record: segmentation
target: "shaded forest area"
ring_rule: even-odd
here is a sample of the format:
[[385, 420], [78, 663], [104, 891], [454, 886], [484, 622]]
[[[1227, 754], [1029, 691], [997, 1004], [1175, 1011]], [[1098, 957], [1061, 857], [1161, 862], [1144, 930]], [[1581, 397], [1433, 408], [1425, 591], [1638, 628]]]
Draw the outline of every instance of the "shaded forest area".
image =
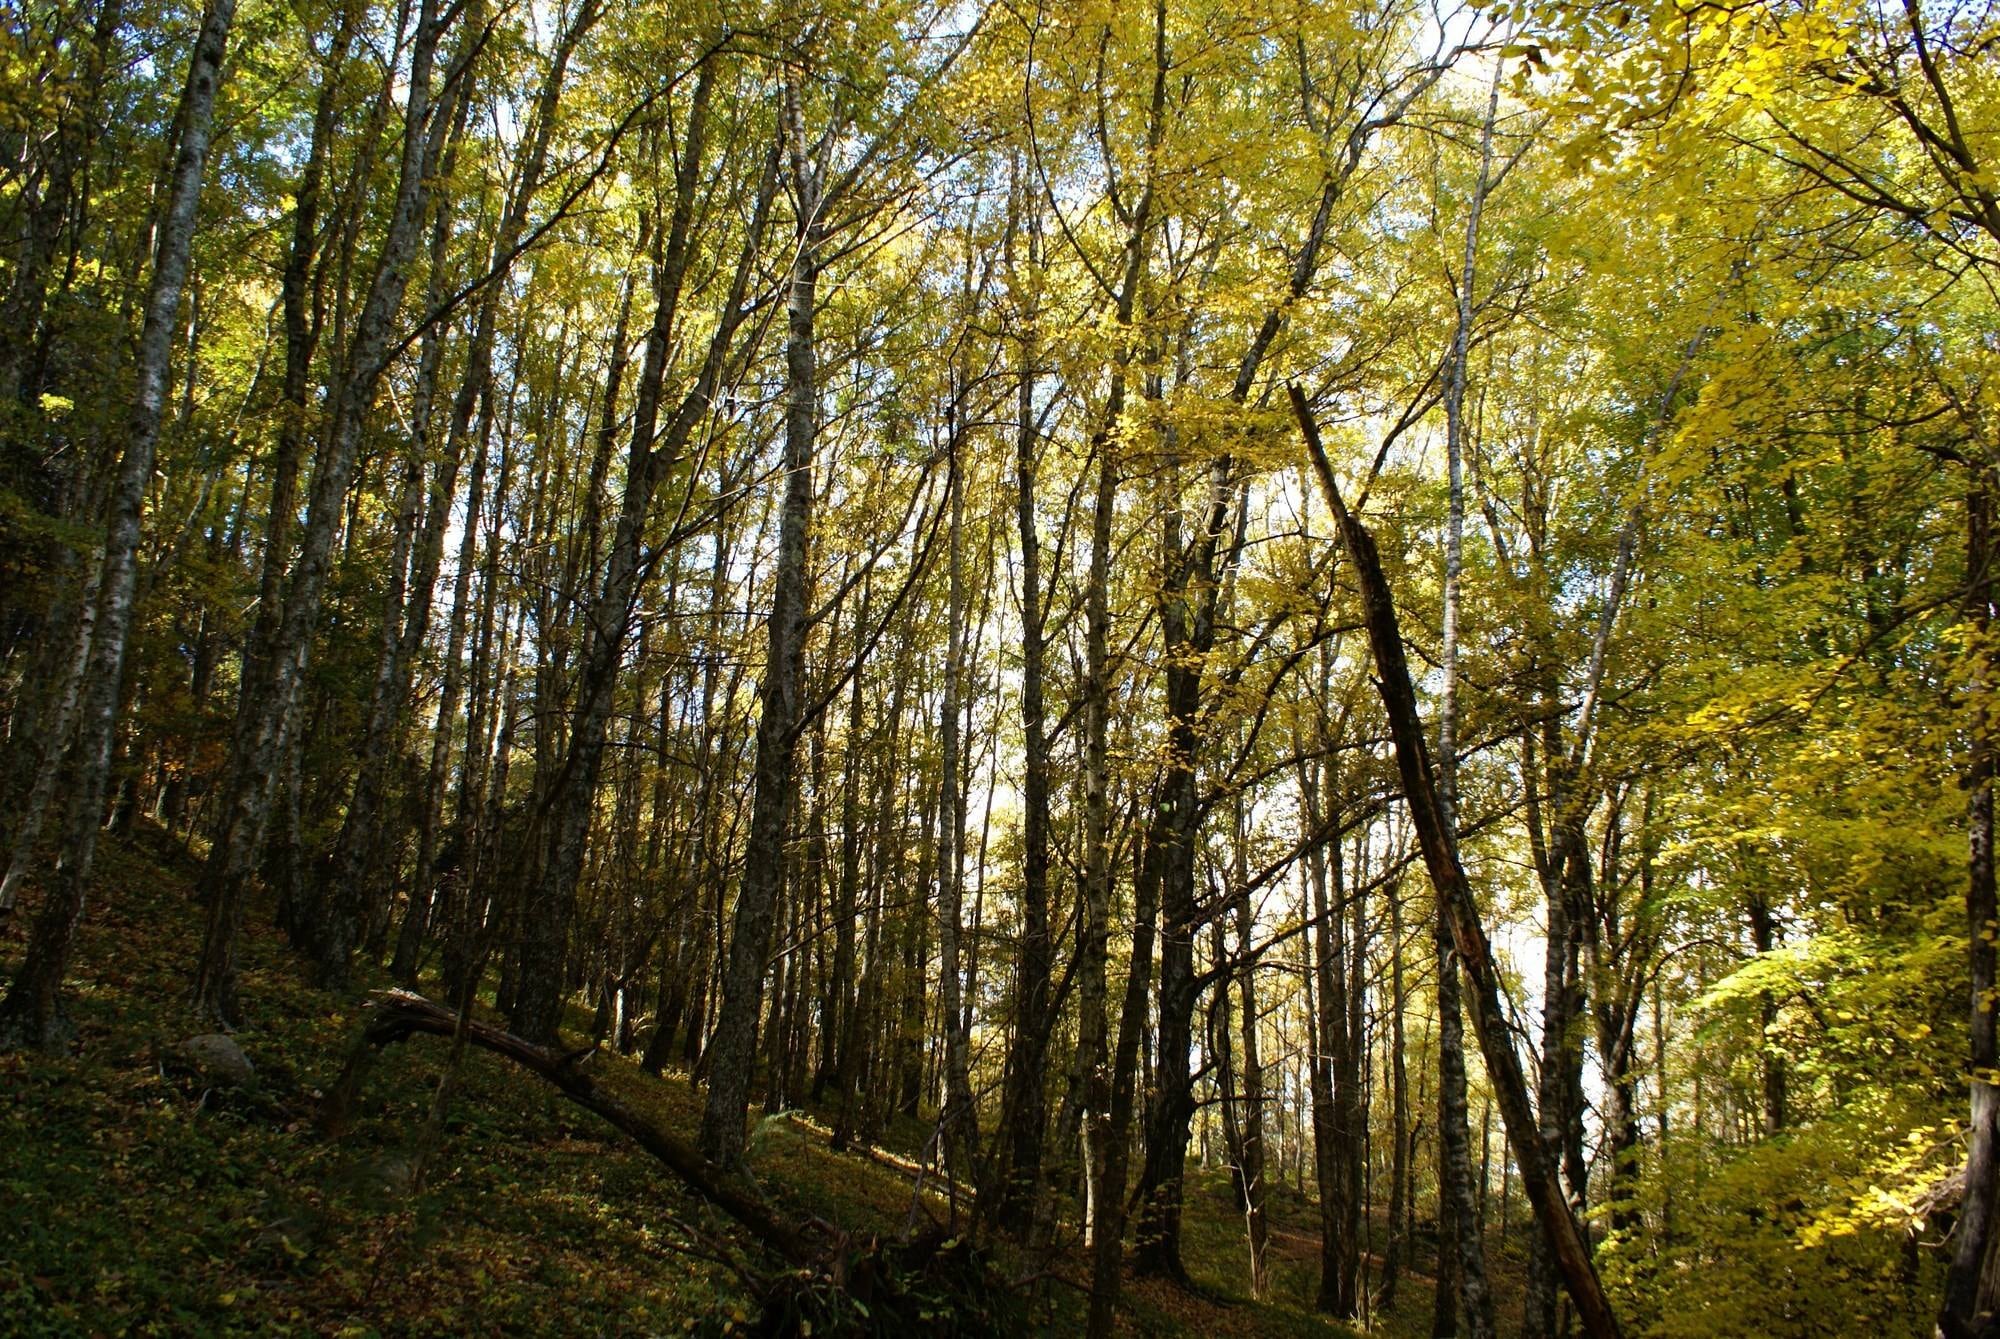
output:
[[[34, 1332], [1164, 1333], [2000, 1336], [2000, 1086], [1993, 788], [2000, 416], [2000, 15], [1994, 0], [1530, 0], [1457, 8], [1406, 0], [551, 0], [29, 0], [0, 12], [0, 1101], [8, 1123], [0, 1300]], [[185, 1193], [186, 1265], [100, 1261], [166, 1185]]]

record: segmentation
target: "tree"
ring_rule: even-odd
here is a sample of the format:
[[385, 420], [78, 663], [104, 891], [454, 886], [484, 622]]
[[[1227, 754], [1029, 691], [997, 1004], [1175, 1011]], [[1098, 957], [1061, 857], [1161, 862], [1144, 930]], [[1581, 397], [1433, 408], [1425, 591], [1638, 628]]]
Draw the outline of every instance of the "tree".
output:
[[[402, 150], [390, 225], [366, 297], [342, 356], [342, 369], [327, 436], [315, 458], [307, 516], [274, 639], [240, 691], [228, 775], [218, 807], [224, 818], [203, 870], [202, 892], [207, 918], [192, 994], [196, 1012], [225, 1022], [238, 1018], [236, 944], [249, 879], [270, 813], [273, 776], [284, 753], [294, 702], [332, 561], [335, 530], [341, 518], [365, 420], [392, 352], [392, 326], [410, 276], [408, 268], [425, 211], [428, 175], [434, 168], [450, 118], [435, 114], [434, 86], [436, 53], [452, 16], [426, 0], [415, 18]], [[469, 44], [446, 82], [466, 77], [477, 44]]]
[[65, 1040], [58, 993], [88, 888], [107, 791], [133, 610], [143, 515], [161, 430], [174, 328], [185, 285], [227, 40], [235, 15], [235, 0], [212, 0], [204, 12], [190, 59], [179, 111], [180, 134], [149, 281], [126, 438], [111, 496], [88, 636], [88, 656], [78, 664], [74, 734], [60, 754], [66, 800], [63, 850], [24, 959], [0, 1007], [0, 1042], [54, 1049]]

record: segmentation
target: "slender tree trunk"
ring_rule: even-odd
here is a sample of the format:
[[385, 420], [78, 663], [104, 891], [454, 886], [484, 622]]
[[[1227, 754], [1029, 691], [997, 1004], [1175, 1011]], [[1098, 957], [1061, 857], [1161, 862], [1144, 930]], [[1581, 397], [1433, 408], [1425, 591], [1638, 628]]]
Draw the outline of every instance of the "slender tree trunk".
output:
[[[1558, 825], [1545, 872], [1546, 935], [1543, 990], [1542, 1048], [1538, 1119], [1539, 1136], [1548, 1158], [1559, 1166], [1570, 1122], [1572, 1052], [1578, 1049], [1573, 1006], [1576, 997], [1575, 928], [1572, 915], [1571, 839], [1564, 827]], [[1530, 1242], [1523, 1329], [1524, 1339], [1554, 1339], [1558, 1325], [1557, 1271], [1551, 1242], [1539, 1236]], [[1560, 816], [1570, 805], [1561, 789], [1551, 788], [1552, 806]], [[1555, 774], [1561, 774], [1560, 757], [1550, 749]]]
[[[427, 861], [426, 881], [442, 877], [446, 896], [440, 969], [445, 989], [454, 1000], [477, 985], [466, 977], [483, 969], [486, 952], [472, 941], [483, 926], [487, 889], [483, 877], [485, 836], [501, 819], [487, 810], [493, 735], [511, 740], [513, 681], [511, 668], [494, 674], [494, 663], [507, 661], [509, 613], [499, 606], [499, 529], [512, 479], [512, 452], [503, 445], [491, 507], [485, 503], [492, 410], [491, 380], [483, 390], [472, 471], [468, 484], [467, 518], [454, 585], [453, 633], [448, 638], [437, 733], [433, 740], [429, 769], [436, 788], [427, 799], [424, 820], [431, 835], [419, 834], [419, 862]], [[451, 828], [444, 838], [456, 858], [446, 862], [437, 855], [445, 784], [452, 737], [462, 699], [468, 708]], [[466, 625], [474, 569], [481, 573], [470, 629]], [[480, 520], [488, 511], [485, 559], [477, 562]], [[422, 926], [408, 962], [414, 973]], [[469, 666], [464, 654], [468, 636], [471, 644]]]
[[[1126, 400], [1135, 312], [1152, 245], [1155, 159], [1164, 134], [1169, 70], [1166, 0], [1155, 0], [1152, 83], [1146, 150], [1147, 175], [1125, 237], [1116, 315], [1125, 337], [1119, 347], [1103, 417], [1091, 442], [1097, 468], [1090, 565], [1086, 590], [1085, 785], [1086, 914], [1082, 944], [1085, 1009], [1093, 995], [1102, 1000], [1108, 992], [1090, 978], [1104, 979], [1107, 962], [1111, 889], [1108, 735], [1110, 688], [1108, 589], [1114, 512], [1119, 475], [1115, 451]], [[1103, 1081], [1092, 1081], [1087, 1137], [1102, 1153], [1093, 1151], [1091, 1304], [1088, 1320], [1088, 1339], [1107, 1339], [1112, 1331], [1122, 1274], [1125, 1202], [1140, 1039], [1150, 992], [1158, 886], [1141, 864], [1134, 882], [1133, 939], [1115, 1053]], [[1087, 1018], [1085, 1045], [1099, 1057], [1108, 1049], [1108, 1019]]]
[[[1763, 1133], [1768, 1137], [1781, 1133], [1788, 1125], [1788, 1079], [1785, 1057], [1775, 1033], [1778, 1014], [1778, 1000], [1775, 993], [1767, 990], [1759, 994], [1759, 1019], [1761, 1026], [1762, 1096]], [[1753, 947], [1759, 956], [1771, 954], [1778, 946], [1777, 918], [1769, 902], [1761, 892], [1753, 891], [1748, 900], [1748, 913]]]
[[[1457, 318], [1446, 384], [1448, 497], [1441, 666], [1443, 682], [1440, 698], [1437, 791], [1443, 818], [1453, 832], [1457, 830], [1458, 660], [1463, 578], [1464, 462], [1467, 451], [1465, 403], [1475, 306], [1473, 293], [1480, 219], [1487, 193], [1500, 79], [1496, 71], [1482, 133], [1481, 161], [1465, 227], [1462, 265], [1457, 278]], [[1441, 1236], [1440, 1249], [1456, 1250], [1455, 1282], [1472, 1339], [1490, 1339], [1494, 1325], [1472, 1183], [1463, 1026], [1456, 951], [1441, 902], [1436, 929], [1440, 1059], [1439, 1094], [1441, 1196], [1449, 1205], [1441, 1217], [1441, 1231], [1448, 1226], [1451, 1239]], [[1437, 1312], [1441, 1317], [1452, 1303], [1440, 1296]]]
[[[1356, 1279], [1360, 1254], [1351, 1211], [1360, 1193], [1349, 1149], [1352, 1137], [1354, 1066], [1349, 1051], [1347, 1017], [1350, 983], [1347, 978], [1344, 921], [1337, 899], [1345, 894], [1341, 845], [1337, 835], [1315, 847], [1308, 857], [1307, 880], [1311, 894], [1313, 983], [1311, 1081], [1313, 1136], [1321, 1229], [1321, 1275], [1316, 1301], [1318, 1309], [1344, 1320], [1357, 1314]], [[1319, 764], [1308, 764], [1304, 797], [1307, 820], [1316, 831], [1333, 832], [1338, 827], [1324, 809]]]
[[[11, 834], [12, 845], [4, 876], [0, 876], [0, 924], [12, 916], [23, 881], [31, 875], [39, 858], [38, 843], [63, 772], [62, 759], [72, 739], [78, 709], [85, 689], [99, 604], [103, 564], [101, 553], [90, 566], [89, 578], [82, 583], [69, 653], [65, 658], [61, 692], [47, 718], [39, 750], [40, 764], [35, 767], [22, 812]], [[23, 739], [20, 746], [25, 750], [31, 741]]]
[[[947, 635], [940, 713], [941, 798], [937, 866], [937, 890], [940, 932], [940, 1002], [943, 1037], [944, 1089], [939, 1121], [945, 1164], [954, 1182], [977, 1183], [974, 1165], [979, 1139], [969, 1076], [969, 1028], [964, 1017], [963, 966], [961, 961], [963, 794], [960, 760], [961, 661], [964, 655], [963, 461], [958, 458], [958, 443], [954, 439], [949, 488]], [[956, 439], [956, 425], [948, 429]]]
[[1994, 935], [2000, 912], [1996, 905], [1994, 771], [1990, 709], [1992, 648], [1991, 637], [1995, 606], [1993, 487], [1983, 472], [1968, 491], [1967, 589], [1963, 612], [1972, 629], [1971, 746], [1966, 772], [1968, 827], [1967, 909], [1971, 967], [1970, 1040], [1971, 1109], [1963, 1200], [1959, 1211], [1956, 1240], [1937, 1323], [1938, 1339], [1981, 1339], [1995, 1332], [2000, 1306], [2000, 1234], [1993, 1230], [1996, 1198], [2000, 1197], [2000, 1087], [1993, 1081], [2000, 1068], [2000, 1036], [1995, 1023], [1996, 961]]
[[818, 300], [820, 165], [810, 162], [793, 90], [788, 112], [800, 227], [787, 300], [785, 482], [757, 739], [753, 796], [745, 856], [711, 1050], [708, 1092], [700, 1130], [701, 1149], [712, 1161], [731, 1168], [741, 1161], [744, 1148], [744, 1118], [773, 917], [783, 878], [783, 844], [800, 716], [813, 486], [813, 459], [818, 410], [815, 322]]
[[[1440, 1249], [1456, 1251], [1454, 1274], [1458, 1296], [1453, 1303], [1462, 1303], [1468, 1334], [1474, 1339], [1489, 1339], [1494, 1333], [1492, 1305], [1486, 1279], [1472, 1175], [1462, 1007], [1457, 948], [1448, 927], [1440, 920], [1436, 932], [1437, 956], [1440, 1066], [1438, 1118], [1440, 1123], [1441, 1196], [1449, 1202], [1440, 1220]], [[1438, 1307], [1439, 1315], [1447, 1311], [1448, 1301], [1441, 1295]]]
[[235, 0], [212, 0], [202, 18], [180, 104], [181, 133], [147, 295], [126, 444], [109, 507], [90, 647], [78, 700], [76, 735], [62, 759], [67, 799], [63, 848], [23, 961], [0, 1008], [0, 1044], [54, 1049], [66, 1039], [57, 997], [88, 887], [111, 769], [119, 701], [131, 625], [145, 500], [152, 477], [168, 383], [176, 316], [185, 284], [227, 39], [235, 12]]
[[[893, 974], [889, 964], [892, 942], [885, 936], [884, 873], [892, 823], [899, 822], [894, 767], [878, 767], [874, 787], [874, 855], [869, 883], [869, 911], [863, 955], [863, 973], [850, 1022], [849, 1039], [843, 1048], [841, 1081], [841, 1120], [850, 1141], [870, 1135], [887, 1104], [882, 1101], [890, 1084], [885, 1079], [868, 1098], [862, 1095], [863, 1084], [870, 1074], [888, 1075], [890, 1050], [879, 1036], [888, 1017], [887, 998]], [[887, 747], [883, 757], [896, 756], [909, 679], [909, 649], [906, 641], [897, 654], [886, 717], [878, 728]]]
[[[905, 904], [900, 1013], [895, 1041], [898, 1093], [895, 1109], [908, 1119], [918, 1118], [925, 1089], [925, 1021], [927, 1017], [930, 909], [928, 882], [920, 877], [916, 882], [921, 891]], [[910, 887], [910, 864], [926, 869], [934, 851], [940, 789], [925, 779], [919, 782], [918, 802], [921, 807], [921, 833], [913, 853], [899, 848], [891, 864], [898, 887]]]
[[[855, 1025], [860, 992], [855, 981], [857, 958], [857, 917], [860, 903], [862, 741], [864, 726], [864, 686], [869, 676], [858, 665], [851, 679], [842, 758], [840, 867], [834, 906], [835, 949], [827, 996], [826, 1031], [828, 1077], [836, 1083], [839, 1093], [838, 1117], [832, 1134], [835, 1150], [846, 1149], [855, 1135], [852, 1081], [857, 1073], [862, 1033]], [[855, 639], [858, 654], [871, 603], [871, 584], [864, 575]]]
[[1226, 938], [1225, 917], [1218, 916], [1209, 921], [1210, 969], [1219, 982], [1209, 1003], [1205, 1047], [1215, 1070], [1216, 1101], [1221, 1120], [1224, 1154], [1239, 1212], [1244, 1215], [1249, 1256], [1249, 1279], [1254, 1299], [1263, 1300], [1267, 1290], [1264, 1254], [1265, 1239], [1261, 1185], [1252, 1180], [1246, 1118], [1245, 1073], [1238, 1069], [1234, 1031], [1236, 1027], [1229, 980], [1235, 975]]
[[288, 734], [287, 721], [318, 615], [363, 428], [378, 384], [392, 354], [390, 333], [408, 281], [408, 268], [428, 199], [426, 169], [433, 164], [442, 125], [431, 113], [434, 58], [445, 21], [437, 17], [435, 0], [423, 0], [412, 50], [401, 170], [389, 228], [372, 283], [345, 357], [329, 436], [316, 463], [305, 530], [273, 643], [242, 692], [219, 814], [219, 827], [200, 881], [206, 916], [202, 947], [191, 998], [196, 1014], [230, 1023], [240, 1017], [236, 994], [236, 942], [250, 873], [261, 845], [271, 797], [269, 784]]
[[1237, 981], [1242, 1015], [1241, 1112], [1242, 1148], [1240, 1160], [1253, 1295], [1258, 1300], [1265, 1300], [1270, 1289], [1267, 1266], [1266, 1161], [1264, 1118], [1265, 1097], [1263, 1067], [1259, 1038], [1259, 995], [1256, 982], [1255, 925], [1249, 890], [1248, 850], [1250, 837], [1246, 808], [1240, 793], [1235, 799], [1234, 869], [1236, 888], [1234, 912], [1239, 966]]
[[1358, 1321], [1365, 1326], [1369, 1323], [1368, 1265], [1370, 1256], [1371, 1135], [1369, 1115], [1372, 1081], [1367, 1014], [1367, 965], [1369, 942], [1367, 891], [1367, 831], [1356, 831], [1346, 905], [1348, 920], [1346, 938], [1349, 949], [1347, 1031], [1349, 1098], [1347, 1105], [1347, 1155], [1354, 1194], [1347, 1209], [1356, 1265], [1355, 1302]]
[[1487, 1227], [1489, 1202], [1490, 1198], [1492, 1143], [1491, 1139], [1492, 1105], [1489, 1099], [1482, 1104], [1482, 1117], [1480, 1141], [1480, 1162], [1477, 1185], [1477, 1231], [1483, 1241]]
[[1410, 1111], [1406, 1062], [1404, 957], [1404, 937], [1401, 887], [1392, 881], [1387, 890], [1390, 935], [1390, 1038], [1391, 1130], [1390, 1185], [1387, 1212], [1387, 1227], [1379, 1308], [1384, 1313], [1393, 1311], [1406, 1239], [1404, 1218], [1409, 1177]]
[[1592, 978], [1592, 1018], [1604, 1080], [1603, 1127], [1610, 1171], [1607, 1196], [1612, 1230], [1628, 1236], [1643, 1224], [1635, 1202], [1640, 1134], [1636, 1095], [1641, 1065], [1635, 1032], [1645, 1001], [1645, 964], [1653, 950], [1654, 936], [1650, 931], [1653, 901], [1651, 852], [1652, 796], [1649, 786], [1645, 796], [1637, 871], [1640, 894], [1628, 925], [1621, 903], [1626, 880], [1619, 867], [1622, 831], [1623, 797], [1615, 796], [1608, 818], [1600, 883], [1605, 892], [1590, 918], [1586, 942]]
[[[843, 827], [839, 869], [829, 871], [830, 849], [825, 830], [826, 811], [832, 807], [832, 797], [825, 788], [825, 730], [816, 722], [815, 737], [816, 857], [822, 867], [818, 875], [824, 922], [815, 926], [812, 943], [820, 962], [817, 1003], [819, 1023], [809, 1093], [811, 1103], [818, 1107], [838, 1070], [838, 1053], [852, 989], [854, 937], [854, 888], [845, 878], [850, 850], [847, 825], [857, 821], [858, 783], [852, 764], [858, 761], [851, 748], [844, 751], [838, 820]], [[857, 664], [850, 685], [847, 737], [852, 740], [860, 731], [853, 688], [866, 678]], [[838, 623], [829, 633], [829, 644], [838, 644]], [[829, 932], [834, 943], [830, 954], [827, 948]], [[845, 925], [840, 925], [843, 906], [846, 910]]]
[[[1138, 1032], [1145, 1007], [1152, 954], [1152, 907], [1142, 901], [1134, 910], [1133, 945], [1115, 1064], [1107, 1051], [1107, 964], [1112, 882], [1107, 740], [1110, 696], [1108, 580], [1117, 479], [1109, 432], [1100, 434], [1086, 607], [1086, 637], [1084, 702], [1085, 869], [1079, 951], [1080, 1044], [1087, 1081], [1086, 1144], [1094, 1178], [1090, 1193], [1090, 1227], [1093, 1266], [1088, 1331], [1090, 1339], [1109, 1339], [1121, 1281], [1132, 1092]], [[1112, 422], [1123, 392], [1121, 378], [1113, 382]]]
[[[774, 913], [774, 931], [778, 937], [778, 952], [769, 955], [769, 1024], [759, 1033], [763, 1051], [763, 1071], [765, 1076], [763, 1110], [768, 1115], [783, 1109], [786, 1059], [785, 1022], [789, 991], [795, 984], [796, 955], [787, 950], [792, 938], [788, 931], [788, 922], [795, 923], [799, 902], [798, 889], [803, 880], [795, 876], [791, 880], [790, 896], [781, 899]], [[788, 814], [788, 837], [785, 844], [788, 849], [795, 847], [800, 835], [796, 814]], [[797, 866], [797, 860], [786, 859], [787, 866]], [[802, 803], [792, 807], [796, 810], [806, 806]]]
[[[390, 892], [381, 882], [382, 808], [391, 760], [402, 755], [395, 745], [414, 664], [428, 631], [435, 583], [447, 531], [472, 397], [490, 374], [493, 313], [505, 284], [495, 279], [481, 301], [464, 379], [454, 400], [426, 503], [414, 487], [430, 457], [432, 406], [443, 332], [435, 325], [425, 331], [411, 416], [412, 495], [407, 519], [399, 521], [398, 554], [392, 561], [379, 658], [356, 776], [324, 897], [334, 932], [320, 937], [316, 953], [322, 983], [336, 987], [344, 983], [359, 916]], [[554, 99], [577, 25], [571, 24], [557, 53], [556, 73], [543, 90], [521, 170], [494, 247], [496, 258], [510, 251], [526, 221], [526, 199], [542, 169]], [[438, 307], [447, 289], [448, 210], [440, 209], [433, 227], [426, 311]], [[465, 85], [454, 100], [439, 173], [448, 181], [470, 110], [470, 87]], [[406, 923], [423, 921], [414, 908], [429, 895], [429, 869], [420, 859]], [[413, 530], [420, 502], [423, 526]], [[476, 531], [476, 520], [468, 517], [467, 535]]]
[[[1045, 638], [1039, 534], [1036, 518], [1036, 445], [1034, 312], [1026, 311], [1017, 367], [1015, 439], [1016, 513], [1020, 551], [1022, 778], [1021, 937], [1017, 971], [1015, 1039], [1008, 1058], [1009, 1181], [1001, 1212], [1002, 1223], [1020, 1230], [1036, 1202], [1041, 1187], [1045, 1114], [1043, 1076], [1051, 1027], [1049, 996], [1052, 951], [1049, 920], [1050, 767], [1044, 709]], [[1094, 1045], [1101, 1054], [1102, 969], [1094, 982], [1099, 1029]], [[1091, 1079], [1087, 1069], [1076, 1086], [1080, 1096]]]

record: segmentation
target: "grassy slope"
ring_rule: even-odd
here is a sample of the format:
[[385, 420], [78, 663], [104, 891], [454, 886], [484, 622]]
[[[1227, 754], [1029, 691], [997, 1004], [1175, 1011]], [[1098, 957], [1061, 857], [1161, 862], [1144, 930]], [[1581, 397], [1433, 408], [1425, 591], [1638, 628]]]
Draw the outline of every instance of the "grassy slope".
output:
[[[717, 1251], [732, 1240], [721, 1220], [615, 1132], [503, 1061], [476, 1051], [467, 1056], [439, 1138], [426, 1134], [432, 1093], [448, 1056], [444, 1042], [424, 1037], [390, 1051], [370, 1075], [356, 1129], [332, 1144], [313, 1131], [318, 1094], [333, 1082], [356, 1027], [357, 1005], [302, 986], [297, 962], [254, 909], [244, 946], [247, 1023], [237, 1038], [259, 1070], [248, 1089], [211, 1091], [177, 1059], [176, 1043], [193, 1030], [179, 1004], [196, 948], [189, 858], [155, 833], [130, 844], [106, 842], [73, 973], [71, 1004], [83, 1045], [74, 1058], [0, 1057], [0, 1328], [11, 1334], [673, 1334], [705, 1318], [747, 1313], [744, 1289]], [[1242, 1297], [1245, 1248], [1224, 1184], [1209, 1177], [1191, 1195], [1187, 1261], [1213, 1300], [1146, 1282], [1131, 1287], [1131, 1330], [1140, 1334], [1337, 1335], [1349, 1332], [1311, 1316], [1318, 1246], [1313, 1205], [1287, 1193], [1277, 1195], [1272, 1302], [1255, 1306]], [[908, 1177], [880, 1160], [832, 1154], [814, 1123], [766, 1120], [753, 1141], [753, 1162], [766, 1189], [787, 1208], [860, 1232], [896, 1232], [913, 1211]], [[650, 1080], [622, 1060], [597, 1057], [599, 1080], [680, 1130], [693, 1130], [698, 1098], [684, 1079]], [[1427, 1280], [1410, 1280], [1390, 1333], [1415, 1332], [1430, 1303]], [[1074, 1329], [1077, 1291], [1049, 1288], [1050, 1331]], [[17, 962], [33, 898], [0, 936], [0, 962]], [[410, 1169], [421, 1160], [424, 1180], [413, 1192]]]

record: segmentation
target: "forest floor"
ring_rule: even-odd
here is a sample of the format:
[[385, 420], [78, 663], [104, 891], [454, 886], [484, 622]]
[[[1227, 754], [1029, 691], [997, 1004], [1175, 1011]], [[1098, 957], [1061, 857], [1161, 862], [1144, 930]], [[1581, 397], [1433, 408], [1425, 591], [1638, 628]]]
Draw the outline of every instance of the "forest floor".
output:
[[[218, 1334], [327, 1335], [667, 1335], [740, 1326], [753, 1312], [731, 1236], [722, 1219], [626, 1138], [504, 1059], [469, 1050], [438, 1130], [428, 1120], [449, 1045], [426, 1036], [389, 1049], [369, 1075], [356, 1124], [338, 1141], [319, 1135], [315, 1116], [356, 1035], [362, 999], [312, 990], [264, 908], [253, 906], [242, 945], [246, 1024], [235, 1037], [257, 1070], [245, 1086], [210, 1086], [179, 1053], [193, 1028], [181, 1003], [198, 944], [192, 858], [160, 832], [142, 832], [134, 842], [105, 842], [73, 969], [69, 1002], [80, 1044], [70, 1058], [0, 1056], [0, 1327], [10, 1335]], [[1318, 1275], [1317, 1205], [1285, 1185], [1274, 1190], [1270, 1300], [1248, 1301], [1243, 1228], [1221, 1176], [1200, 1176], [1191, 1187], [1185, 1259], [1204, 1296], [1165, 1283], [1130, 1280], [1124, 1329], [1136, 1335], [1299, 1336], [1351, 1334], [1310, 1310]], [[830, 1151], [820, 1121], [775, 1116], [757, 1127], [750, 1161], [777, 1206], [858, 1232], [896, 1233], [917, 1213], [943, 1214], [891, 1160]], [[692, 1135], [700, 1108], [685, 1078], [648, 1079], [631, 1063], [606, 1054], [589, 1061], [596, 1080], [667, 1126]], [[1047, 1334], [1080, 1330], [1080, 1262], [1058, 1259], [1035, 1315]], [[1430, 1261], [1419, 1253], [1394, 1315], [1378, 1317], [1378, 1334], [1428, 1334]], [[0, 967], [17, 963], [36, 901], [32, 893], [0, 935]]]

